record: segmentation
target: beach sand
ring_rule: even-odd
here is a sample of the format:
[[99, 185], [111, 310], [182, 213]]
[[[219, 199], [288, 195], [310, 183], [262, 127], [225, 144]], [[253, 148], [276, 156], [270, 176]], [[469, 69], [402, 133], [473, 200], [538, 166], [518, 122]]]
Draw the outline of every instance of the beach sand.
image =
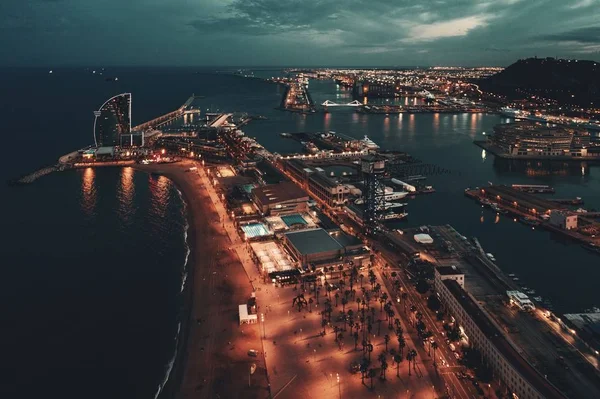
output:
[[[175, 164], [135, 165], [136, 170], [161, 174], [172, 180], [182, 193], [187, 206], [189, 224], [188, 241], [190, 248], [188, 287], [188, 305], [189, 321], [181, 326], [183, 334], [177, 361], [169, 382], [173, 387], [169, 389], [176, 398], [269, 398], [268, 383], [260, 336], [259, 324], [239, 326], [238, 305], [246, 303], [252, 292], [252, 286], [224, 226], [232, 223], [228, 219], [220, 217], [198, 173], [187, 171], [191, 166], [199, 166], [191, 161], [185, 160]], [[259, 351], [259, 357], [249, 357], [247, 352], [251, 349]], [[257, 368], [254, 374], [250, 376], [249, 371], [252, 364], [256, 364]], [[245, 245], [238, 241], [237, 246]]]

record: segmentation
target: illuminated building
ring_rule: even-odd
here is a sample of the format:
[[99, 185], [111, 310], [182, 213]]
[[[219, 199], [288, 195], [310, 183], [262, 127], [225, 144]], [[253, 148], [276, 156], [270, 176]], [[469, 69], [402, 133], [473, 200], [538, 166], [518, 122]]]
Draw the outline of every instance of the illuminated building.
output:
[[96, 111], [94, 111], [95, 118], [94, 125], [94, 139], [97, 147], [112, 147], [124, 145], [133, 145], [133, 136], [131, 133], [131, 93], [123, 93], [113, 97], [108, 100]]

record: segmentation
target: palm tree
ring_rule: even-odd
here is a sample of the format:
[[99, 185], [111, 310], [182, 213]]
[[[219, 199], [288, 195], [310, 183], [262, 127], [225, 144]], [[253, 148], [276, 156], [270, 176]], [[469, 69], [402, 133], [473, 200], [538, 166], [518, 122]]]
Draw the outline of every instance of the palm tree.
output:
[[355, 351], [357, 350], [357, 346], [359, 337], [358, 331], [355, 331], [353, 335], [355, 343]]
[[403, 350], [406, 345], [406, 341], [402, 334], [398, 336], [399, 351], [402, 356], [403, 354]]
[[349, 309], [347, 313], [347, 318], [348, 324], [351, 330], [350, 332], [352, 335], [352, 330], [354, 326], [354, 313], [352, 309]]
[[335, 307], [339, 306], [338, 305], [339, 292], [338, 294], [337, 290], [334, 296], [335, 298], [336, 303], [335, 301]]
[[384, 353], [383, 353], [379, 355], [378, 359], [381, 365], [381, 370], [380, 379], [381, 377], [383, 381], [384, 380], [386, 379], [385, 374], [388, 364], [387, 365], [386, 357]]
[[360, 297], [358, 298], [356, 298], [357, 306], [357, 313], [360, 309], [361, 299]]
[[339, 332], [337, 338], [339, 348], [341, 351], [343, 344], [343, 340], [344, 336], [342, 332]]
[[343, 308], [343, 312], [345, 312], [345, 306], [348, 302], [348, 299], [345, 297], [344, 296], [341, 300], [341, 303]]
[[438, 346], [437, 342], [433, 341], [431, 344], [431, 348], [433, 349], [434, 365], [434, 368], [436, 365], [436, 350], [437, 350], [439, 346]]
[[391, 329], [393, 328], [393, 319], [395, 314], [394, 310], [390, 307], [390, 308], [388, 311], [388, 324], [389, 322], [388, 328]]
[[308, 302], [309, 306], [309, 313], [312, 313], [312, 303], [314, 302], [312, 298], [309, 298]]
[[360, 281], [361, 285], [361, 289], [363, 287], [363, 283], [364, 275], [361, 273], [359, 276]]
[[411, 367], [410, 367], [412, 359], [412, 351], [409, 350], [407, 354], [406, 358], [408, 361], [408, 371], [409, 371], [408, 375], [411, 376]]
[[388, 350], [388, 344], [390, 340], [390, 336], [387, 334], [384, 335], [385, 348], [385, 352], [389, 351]]
[[403, 295], [401, 295], [404, 307], [404, 313], [406, 313], [406, 303], [407, 301], [408, 295], [405, 291], [404, 293], [401, 294]]
[[336, 343], [338, 338], [338, 337], [337, 333], [338, 335], [339, 328], [336, 326], [335, 325], [333, 329], [334, 331], [334, 336]]
[[397, 377], [399, 377], [399, 365], [402, 360], [402, 356], [399, 354], [395, 354], [394, 357], [394, 361], [396, 362], [397, 366]]
[[373, 378], [375, 377], [376, 373], [376, 369], [374, 368], [370, 368], [369, 370], [369, 374], [371, 385], [371, 387], [369, 388], [373, 389]]
[[368, 366], [368, 364], [365, 358], [363, 358], [360, 364], [360, 368], [361, 374], [362, 383], [364, 386], [364, 380], [366, 376], [369, 371]]
[[368, 343], [367, 348], [367, 350], [369, 354], [369, 363], [371, 360], [371, 354], [374, 348], [372, 344], [370, 343]]
[[323, 333], [325, 336], [326, 332], [325, 328], [327, 325], [327, 320], [324, 319], [326, 318], [323, 318], [321, 324], [321, 325], [323, 328]]

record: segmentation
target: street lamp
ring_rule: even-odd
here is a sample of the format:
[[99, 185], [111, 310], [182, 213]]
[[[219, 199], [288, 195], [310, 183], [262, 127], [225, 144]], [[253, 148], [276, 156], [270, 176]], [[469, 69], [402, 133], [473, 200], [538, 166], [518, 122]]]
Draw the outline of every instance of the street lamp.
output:
[[262, 314], [261, 312], [261, 320], [263, 327], [263, 338], [266, 338], [265, 326], [264, 321], [265, 321], [264, 316], [263, 312]]
[[339, 397], [341, 399], [341, 393], [340, 378], [339, 373], [336, 373], [337, 381], [338, 385], [338, 389]]

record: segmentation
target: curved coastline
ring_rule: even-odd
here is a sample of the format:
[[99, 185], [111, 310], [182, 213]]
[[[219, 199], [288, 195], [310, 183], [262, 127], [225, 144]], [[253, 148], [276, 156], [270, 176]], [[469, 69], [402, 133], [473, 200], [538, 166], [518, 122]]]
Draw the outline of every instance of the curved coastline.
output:
[[176, 343], [173, 365], [171, 369], [167, 374], [163, 385], [158, 387], [155, 399], [171, 399], [177, 397], [181, 388], [188, 353], [187, 348], [191, 324], [194, 294], [193, 285], [196, 266], [196, 251], [197, 223], [199, 223], [198, 210], [191, 206], [190, 188], [182, 177], [175, 173], [152, 166], [140, 165], [131, 165], [135, 170], [147, 173], [157, 173], [166, 177], [174, 184], [182, 199], [187, 226], [186, 231], [186, 244], [188, 252], [184, 266], [184, 276], [182, 293], [182, 306]]

